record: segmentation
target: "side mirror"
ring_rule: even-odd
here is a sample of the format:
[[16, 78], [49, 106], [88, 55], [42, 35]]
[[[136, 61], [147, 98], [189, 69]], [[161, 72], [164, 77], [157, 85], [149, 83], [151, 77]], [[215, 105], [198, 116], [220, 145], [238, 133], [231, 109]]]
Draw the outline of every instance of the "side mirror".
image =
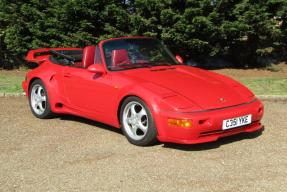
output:
[[175, 57], [177, 61], [181, 64], [183, 64], [183, 60], [181, 56], [180, 55], [176, 55]]
[[104, 74], [105, 73], [105, 69], [103, 68], [102, 64], [93, 64], [91, 65], [86, 69], [90, 72], [100, 74]]

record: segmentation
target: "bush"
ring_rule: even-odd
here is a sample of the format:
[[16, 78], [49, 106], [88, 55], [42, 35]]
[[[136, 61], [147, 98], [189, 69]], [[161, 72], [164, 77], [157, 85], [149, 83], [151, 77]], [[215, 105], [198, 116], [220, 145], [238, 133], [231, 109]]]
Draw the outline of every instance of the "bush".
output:
[[208, 62], [213, 59], [221, 58], [240, 66], [263, 66], [267, 63], [265, 58], [279, 59], [286, 51], [287, 33], [286, 24], [287, 2], [283, 0], [234, 0], [230, 1], [202, 0], [195, 1], [189, 0], [126, 0], [120, 1], [110, 0], [106, 1], [90, 0], [56, 0], [52, 1], [40, 0], [25, 1], [21, 0], [14, 1], [2, 0], [0, 4], [0, 67], [11, 67], [23, 64], [23, 59], [28, 50], [43, 47], [82, 47], [86, 45], [95, 44], [102, 39], [119, 36], [132, 35], [140, 35], [153, 36], [163, 40], [174, 52], [180, 54], [187, 59], [192, 59], [198, 62]]

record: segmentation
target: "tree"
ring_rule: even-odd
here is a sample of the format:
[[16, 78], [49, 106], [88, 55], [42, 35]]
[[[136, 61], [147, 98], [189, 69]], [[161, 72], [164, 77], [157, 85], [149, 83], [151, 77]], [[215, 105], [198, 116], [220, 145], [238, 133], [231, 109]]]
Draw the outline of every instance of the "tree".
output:
[[28, 1], [23, 0], [19, 1], [1, 1], [0, 8], [0, 23], [1, 29], [0, 33], [1, 47], [1, 60], [6, 63], [19, 64], [23, 63], [23, 59], [28, 50], [43, 47], [84, 47], [85, 45], [96, 44], [98, 40], [107, 37], [122, 35], [125, 34], [120, 31], [126, 28], [126, 21], [129, 17], [125, 10], [122, 3], [118, 3], [118, 1], [105, 1], [89, 0], [85, 1], [77, 0], [56, 0], [52, 1], [40, 0], [34, 0]]
[[192, 59], [202, 62], [208, 62], [220, 57], [240, 66], [264, 66], [272, 59], [278, 59], [286, 53], [287, 31], [286, 23], [287, 15], [287, 0], [281, 0], [164, 0], [123, 0], [119, 1], [113, 0], [102, 1], [98, 0], [56, 0], [52, 1], [42, 0], [1, 0], [0, 5], [0, 65], [6, 64], [18, 65], [23, 63], [23, 58], [28, 50], [43, 47], [84, 47], [85, 45], [96, 44], [99, 40], [112, 37], [131, 35], [140, 35], [151, 36], [161, 39], [171, 48], [174, 53], [179, 53], [187, 59]]

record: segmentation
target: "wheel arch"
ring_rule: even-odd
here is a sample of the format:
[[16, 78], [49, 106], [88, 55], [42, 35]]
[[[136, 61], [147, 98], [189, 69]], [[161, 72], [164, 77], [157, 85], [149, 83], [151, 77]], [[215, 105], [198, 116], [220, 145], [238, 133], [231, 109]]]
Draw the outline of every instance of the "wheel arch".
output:
[[[49, 98], [48, 93], [46, 89], [46, 87], [42, 79], [38, 77], [35, 76], [29, 80], [28, 89], [28, 94], [29, 104], [33, 114], [38, 118], [43, 119], [45, 119], [50, 118], [54, 116], [53, 112], [51, 109], [51, 105], [49, 101]], [[42, 99], [41, 104], [44, 109], [43, 110], [41, 113], [37, 113], [32, 102], [32, 100], [34, 100], [31, 94], [33, 90], [35, 85], [39, 86], [40, 88], [45, 90], [45, 95], [42, 96], [45, 96], [45, 100], [43, 100]], [[45, 105], [44, 108], [42, 103], [42, 102], [45, 101]], [[39, 105], [38, 103], [37, 105]]]
[[48, 84], [50, 83], [46, 81], [45, 80], [44, 76], [43, 78], [40, 78], [39, 76], [35, 76], [33, 77], [29, 80], [28, 89], [28, 99], [30, 96], [30, 90], [31, 86], [36, 80], [40, 80], [43, 84], [44, 85], [47, 92], [47, 93], [51, 107], [52, 111], [54, 111], [54, 100], [55, 96], [54, 96], [53, 92], [50, 91], [50, 87], [52, 87]]

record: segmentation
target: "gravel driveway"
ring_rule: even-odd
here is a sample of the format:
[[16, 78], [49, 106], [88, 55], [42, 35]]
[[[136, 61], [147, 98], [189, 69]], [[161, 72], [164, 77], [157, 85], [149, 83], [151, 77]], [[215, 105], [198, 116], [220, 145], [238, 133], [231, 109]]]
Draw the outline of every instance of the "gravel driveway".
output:
[[130, 145], [120, 131], [99, 123], [71, 116], [65, 116], [48, 120], [40, 120], [32, 116], [25, 97], [1, 97], [0, 103], [0, 191], [89, 191], [218, 191], [222, 192], [249, 191], [280, 191], [285, 192], [287, 187], [287, 102], [265, 102], [266, 113], [264, 118], [265, 130], [262, 134], [244, 135], [229, 137], [213, 143], [189, 146], [170, 144], [159, 144], [155, 146], [143, 148]]

